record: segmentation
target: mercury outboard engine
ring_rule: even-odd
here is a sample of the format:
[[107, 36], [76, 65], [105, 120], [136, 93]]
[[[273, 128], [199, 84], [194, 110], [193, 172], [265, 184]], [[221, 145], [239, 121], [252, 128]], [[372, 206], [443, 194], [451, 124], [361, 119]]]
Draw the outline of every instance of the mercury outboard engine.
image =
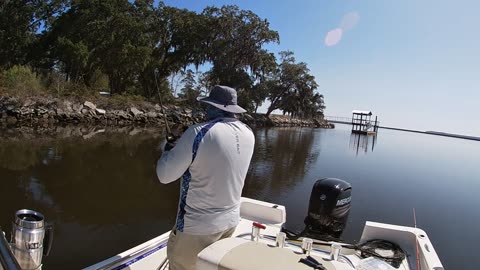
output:
[[10, 247], [21, 268], [30, 270], [37, 269], [41, 269], [43, 255], [47, 256], [51, 248], [53, 237], [53, 226], [45, 224], [44, 216], [40, 213], [32, 210], [23, 209], [16, 212], [15, 219], [13, 224]]
[[320, 238], [330, 237], [339, 238], [345, 228], [351, 205], [351, 185], [345, 181], [334, 178], [326, 178], [317, 180], [312, 189], [309, 203], [308, 214], [305, 220], [306, 229], [304, 233]]

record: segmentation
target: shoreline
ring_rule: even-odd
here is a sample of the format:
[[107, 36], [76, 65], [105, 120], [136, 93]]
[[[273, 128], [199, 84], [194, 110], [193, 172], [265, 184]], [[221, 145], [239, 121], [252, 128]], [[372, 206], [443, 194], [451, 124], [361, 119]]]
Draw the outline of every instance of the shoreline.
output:
[[[207, 120], [203, 111], [195, 110], [176, 105], [164, 105], [163, 108], [158, 104], [145, 101], [126, 102], [122, 104], [116, 104], [107, 98], [60, 98], [37, 96], [39, 97], [24, 97], [0, 96], [0, 129], [15, 129], [30, 128], [36, 130], [49, 129], [68, 126], [99, 127], [114, 127], [118, 128], [139, 126], [160, 127], [165, 126], [165, 117], [170, 125], [174, 130]], [[321, 118], [315, 119], [299, 119], [281, 115], [271, 115], [267, 117], [263, 114], [252, 114], [244, 113], [236, 116], [243, 122], [252, 127], [283, 127], [290, 126], [324, 128], [334, 128], [334, 125]]]

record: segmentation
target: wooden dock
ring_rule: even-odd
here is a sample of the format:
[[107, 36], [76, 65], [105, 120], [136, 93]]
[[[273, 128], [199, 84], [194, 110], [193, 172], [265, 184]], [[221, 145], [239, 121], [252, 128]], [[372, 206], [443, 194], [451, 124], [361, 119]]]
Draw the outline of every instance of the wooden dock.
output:
[[352, 133], [358, 134], [369, 135], [376, 135], [378, 129], [379, 123], [376, 115], [374, 123], [371, 119], [372, 115], [372, 111], [365, 111], [354, 110], [352, 113], [351, 123], [352, 127]]

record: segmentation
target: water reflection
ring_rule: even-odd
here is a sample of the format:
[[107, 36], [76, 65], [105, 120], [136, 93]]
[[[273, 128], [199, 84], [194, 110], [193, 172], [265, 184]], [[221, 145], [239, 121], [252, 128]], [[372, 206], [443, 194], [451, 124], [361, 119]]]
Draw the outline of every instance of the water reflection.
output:
[[[153, 163], [158, 154], [150, 146], [155, 139], [138, 137], [132, 138], [110, 138], [104, 137], [91, 142], [64, 143], [58, 144], [55, 151], [47, 151], [45, 157], [40, 158], [49, 161], [33, 167], [27, 171], [30, 175], [29, 179], [39, 179], [45, 187], [44, 192], [54, 200], [56, 205], [60, 206], [62, 212], [71, 214], [63, 215], [62, 218], [74, 220], [79, 223], [85, 223], [108, 224], [116, 221], [112, 212], [120, 215], [124, 211], [135, 211], [135, 215], [127, 218], [147, 218], [151, 213], [155, 200], [151, 193], [146, 195], [144, 185], [151, 186], [151, 190], [158, 189], [154, 177]], [[62, 158], [60, 159], [51, 156], [52, 152], [63, 152]], [[32, 184], [25, 184], [19, 186], [27, 192]], [[42, 154], [42, 145], [31, 150]], [[107, 210], [110, 215], [103, 215]], [[119, 152], [125, 153], [119, 156]], [[148, 179], [153, 181], [144, 181]]]
[[370, 151], [373, 152], [376, 144], [377, 136], [375, 135], [370, 135], [353, 133], [350, 135], [349, 148], [355, 152], [358, 157], [358, 153], [362, 153], [366, 154]]
[[41, 162], [42, 160], [41, 154], [38, 150], [37, 142], [30, 141], [16, 140], [7, 140], [9, 141], [2, 140], [0, 143], [1, 144], [0, 151], [0, 168], [7, 169], [13, 171], [20, 171], [25, 170], [34, 166]]
[[[78, 269], [117, 253], [169, 229], [172, 225], [178, 198], [178, 184], [160, 186], [155, 177], [154, 163], [161, 153], [153, 147], [159, 140], [160, 134], [150, 134], [137, 133], [133, 135], [113, 132], [106, 132], [84, 140], [82, 136], [75, 136], [63, 139], [46, 139], [28, 140], [5, 138], [0, 138], [0, 179], [2, 187], [0, 191], [0, 226], [9, 233], [9, 225], [16, 210], [23, 208], [35, 209], [44, 214], [48, 220], [55, 223], [55, 242], [51, 256], [46, 259], [45, 264], [49, 265], [49, 269], [60, 269], [68, 263], [72, 269]], [[82, 254], [83, 259], [68, 262], [71, 254]], [[86, 252], [93, 244], [97, 249]]]
[[250, 170], [246, 180], [245, 189], [249, 193], [243, 195], [254, 197], [271, 197], [291, 188], [301, 182], [305, 173], [309, 168], [317, 159], [319, 155], [319, 150], [314, 151], [314, 129], [308, 128], [274, 128], [270, 129], [264, 129], [256, 132], [255, 154], [252, 160]]
[[[351, 135], [350, 126], [337, 125], [336, 129], [330, 130], [302, 128], [277, 128], [256, 130], [256, 147], [243, 192], [244, 196], [278, 203], [287, 206], [287, 228], [296, 231], [304, 229], [303, 221], [308, 209], [308, 198], [314, 182], [322, 177], [335, 177], [348, 181], [353, 186], [352, 207], [344, 238], [352, 243], [360, 237], [366, 220], [412, 226], [412, 207], [416, 208], [419, 227], [426, 230], [447, 269], [464, 269], [464, 257], [472, 257], [478, 241], [477, 233], [480, 222], [480, 211], [471, 211], [471, 207], [478, 204], [480, 146], [479, 142], [412, 133], [382, 130], [381, 139]], [[99, 128], [95, 129], [76, 127], [72, 129], [60, 128], [53, 134], [28, 133], [20, 136], [0, 131], [0, 224], [8, 235], [15, 211], [24, 207], [38, 210], [55, 223], [55, 240], [51, 255], [44, 260], [48, 269], [80, 269], [139, 244], [170, 229], [173, 225], [177, 207], [179, 184], [160, 185], [155, 176], [155, 162], [161, 153], [158, 146], [163, 135], [155, 130], [150, 132], [130, 127], [116, 130]], [[457, 250], [451, 246], [464, 246]], [[465, 238], [465, 233], [475, 237]]]
[[48, 191], [47, 193], [45, 187], [38, 179], [34, 177], [31, 177], [24, 183], [20, 185], [25, 187], [24, 188], [26, 193], [27, 194], [31, 195], [31, 199], [41, 204], [46, 205], [49, 207], [55, 207], [55, 204], [53, 198], [49, 196]]

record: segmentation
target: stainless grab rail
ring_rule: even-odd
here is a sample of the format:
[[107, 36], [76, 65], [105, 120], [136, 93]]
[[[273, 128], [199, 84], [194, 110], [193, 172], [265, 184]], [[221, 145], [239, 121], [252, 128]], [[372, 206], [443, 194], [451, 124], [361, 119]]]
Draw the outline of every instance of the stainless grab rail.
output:
[[15, 257], [12, 252], [1, 228], [0, 226], [0, 263], [4, 270], [21, 270], [21, 268]]

